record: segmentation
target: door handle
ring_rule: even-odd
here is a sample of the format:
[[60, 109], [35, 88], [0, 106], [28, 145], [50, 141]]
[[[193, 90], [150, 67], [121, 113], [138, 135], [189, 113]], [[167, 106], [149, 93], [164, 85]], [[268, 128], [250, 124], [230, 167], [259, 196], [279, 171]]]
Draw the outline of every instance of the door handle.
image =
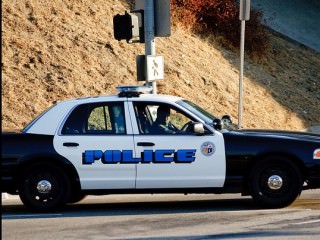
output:
[[138, 141], [137, 146], [154, 146], [155, 144], [151, 142], [139, 142]]
[[71, 147], [75, 147], [80, 145], [78, 143], [70, 142], [66, 142], [62, 144], [64, 145], [62, 146]]

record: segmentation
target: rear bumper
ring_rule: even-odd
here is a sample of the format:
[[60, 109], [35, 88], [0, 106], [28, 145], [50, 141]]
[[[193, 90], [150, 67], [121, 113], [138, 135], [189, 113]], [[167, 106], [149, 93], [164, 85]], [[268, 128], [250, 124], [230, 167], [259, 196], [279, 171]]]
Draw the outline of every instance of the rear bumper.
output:
[[16, 192], [17, 188], [18, 162], [17, 160], [13, 159], [2, 159], [1, 162], [1, 192], [6, 192], [11, 193]]
[[17, 189], [17, 187], [16, 183], [13, 178], [13, 177], [1, 177], [1, 192], [4, 193], [4, 192], [11, 193], [15, 193]]

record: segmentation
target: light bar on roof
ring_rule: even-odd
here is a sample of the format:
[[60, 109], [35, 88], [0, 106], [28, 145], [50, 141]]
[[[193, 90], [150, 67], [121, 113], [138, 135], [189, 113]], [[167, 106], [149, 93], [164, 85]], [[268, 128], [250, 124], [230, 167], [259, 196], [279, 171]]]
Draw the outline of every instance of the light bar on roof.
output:
[[151, 93], [152, 91], [152, 87], [140, 86], [120, 86], [115, 88], [119, 91], [119, 97], [139, 97], [140, 94], [147, 93]]

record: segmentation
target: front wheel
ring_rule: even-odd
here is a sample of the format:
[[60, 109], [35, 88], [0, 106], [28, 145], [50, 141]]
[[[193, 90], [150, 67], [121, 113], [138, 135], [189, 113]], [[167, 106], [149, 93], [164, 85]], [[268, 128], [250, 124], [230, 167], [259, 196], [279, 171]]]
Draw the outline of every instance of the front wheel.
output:
[[85, 198], [86, 198], [87, 195], [79, 191], [77, 192], [73, 192], [70, 197], [68, 201], [68, 203], [73, 203], [71, 204], [79, 202]]
[[55, 210], [60, 207], [67, 203], [70, 195], [70, 183], [66, 173], [61, 170], [61, 168], [51, 164], [37, 164], [28, 168], [23, 175], [21, 179], [19, 190], [20, 198], [25, 205], [29, 208], [35, 211], [50, 211]]
[[260, 205], [267, 208], [278, 208], [285, 207], [289, 205], [301, 194], [303, 182], [301, 172], [294, 163], [285, 158], [269, 158], [259, 162], [252, 168], [249, 178], [249, 188], [252, 196], [255, 201]]

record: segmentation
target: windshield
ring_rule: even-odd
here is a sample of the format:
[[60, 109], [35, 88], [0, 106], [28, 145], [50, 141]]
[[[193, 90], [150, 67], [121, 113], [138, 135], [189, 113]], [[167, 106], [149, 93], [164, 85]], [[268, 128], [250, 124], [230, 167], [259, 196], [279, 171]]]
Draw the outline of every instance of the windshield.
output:
[[187, 100], [181, 100], [176, 103], [178, 104], [189, 110], [191, 112], [203, 120], [205, 123], [210, 124], [211, 124], [216, 117], [199, 106]]

